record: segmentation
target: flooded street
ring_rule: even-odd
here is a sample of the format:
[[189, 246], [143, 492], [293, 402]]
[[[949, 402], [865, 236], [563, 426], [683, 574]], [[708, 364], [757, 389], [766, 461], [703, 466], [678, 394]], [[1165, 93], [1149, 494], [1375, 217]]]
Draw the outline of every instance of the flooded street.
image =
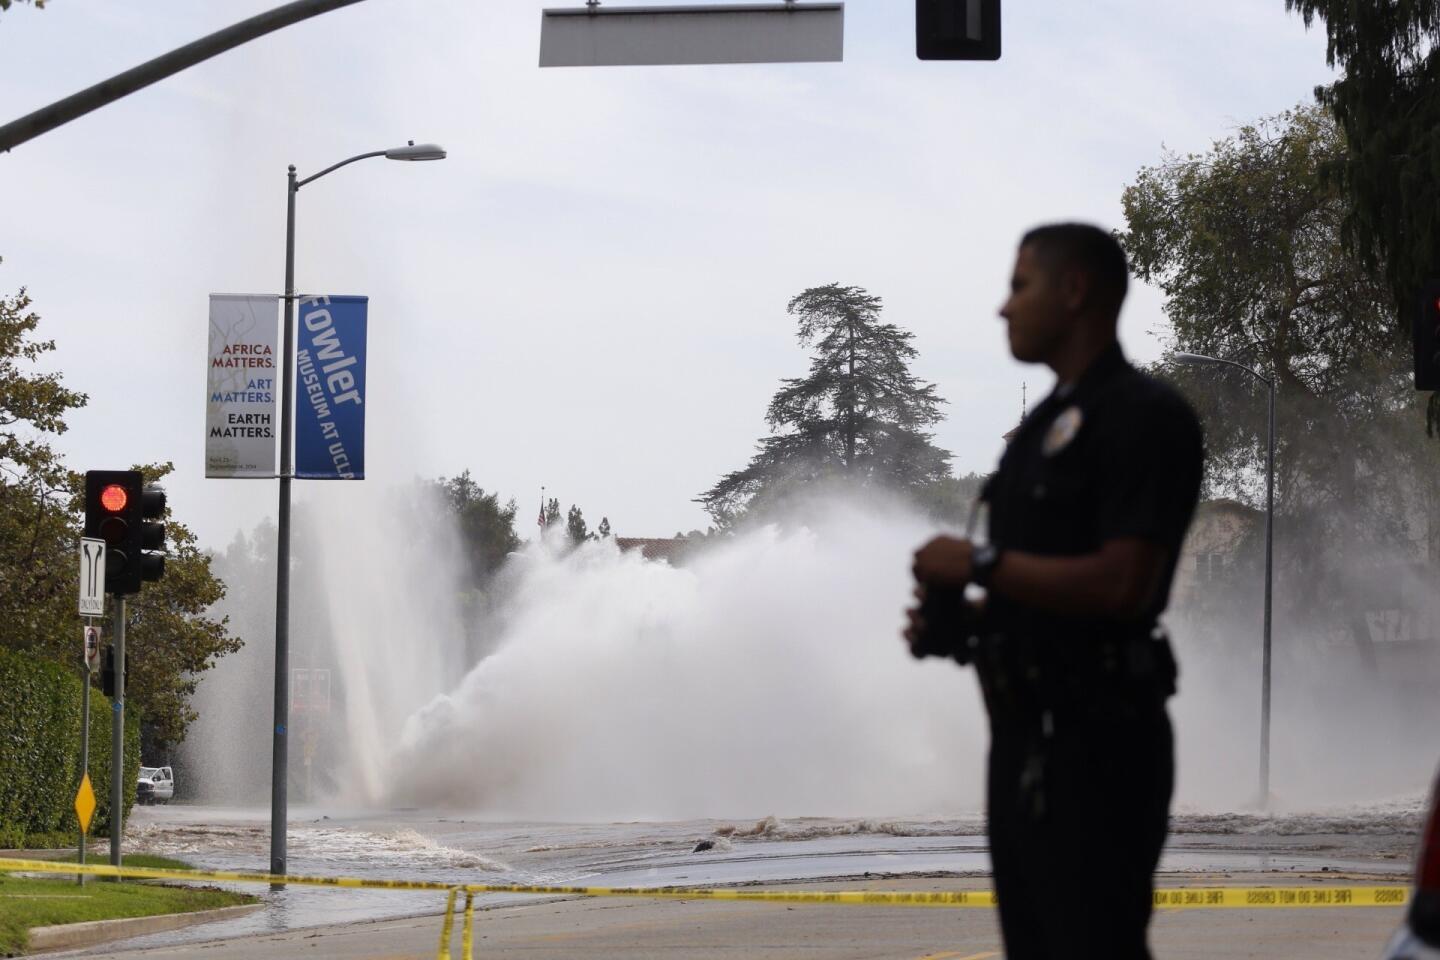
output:
[[[794, 881], [915, 877], [985, 877], [991, 868], [981, 817], [866, 819], [814, 818], [572, 824], [501, 822], [415, 810], [365, 812], [315, 807], [294, 810], [289, 833], [289, 869], [293, 874], [424, 880], [458, 883], [615, 886], [775, 884]], [[1166, 874], [1249, 872], [1300, 873], [1334, 872], [1389, 880], [1406, 875], [1422, 810], [1419, 799], [1272, 817], [1235, 813], [1183, 813], [1176, 816], [1157, 885], [1166, 886]], [[438, 893], [300, 887], [271, 892], [247, 884], [247, 891], [261, 894], [266, 906], [249, 916], [133, 940], [126, 947], [158, 946], [364, 920], [441, 913], [445, 899]], [[172, 855], [205, 869], [265, 871], [268, 860], [268, 818], [265, 810], [174, 805], [137, 808], [127, 835], [127, 852]], [[480, 899], [485, 905], [534, 898], [499, 893]]]

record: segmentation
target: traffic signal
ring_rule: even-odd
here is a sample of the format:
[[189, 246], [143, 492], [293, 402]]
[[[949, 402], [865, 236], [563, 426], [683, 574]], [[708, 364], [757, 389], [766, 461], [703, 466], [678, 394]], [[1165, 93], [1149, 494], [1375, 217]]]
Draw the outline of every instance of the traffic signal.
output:
[[105, 591], [120, 596], [138, 593], [143, 582], [159, 580], [164, 574], [164, 556], [146, 551], [161, 551], [164, 546], [164, 526], [158, 520], [163, 516], [166, 500], [163, 490], [145, 487], [140, 471], [87, 471], [86, 478], [85, 520], [84, 533], [86, 537], [104, 540], [107, 545]]
[[1440, 390], [1440, 281], [1433, 281], [1422, 287], [1419, 315], [1415, 318], [1414, 334], [1415, 388], [1419, 390]]
[[998, 60], [1001, 55], [1001, 0], [916, 0], [916, 54], [920, 60]]
[[165, 528], [161, 521], [165, 512], [167, 499], [164, 490], [154, 485], [145, 487], [141, 495], [140, 552], [140, 579], [145, 582], [157, 581], [164, 576], [165, 560], [163, 552], [165, 545]]

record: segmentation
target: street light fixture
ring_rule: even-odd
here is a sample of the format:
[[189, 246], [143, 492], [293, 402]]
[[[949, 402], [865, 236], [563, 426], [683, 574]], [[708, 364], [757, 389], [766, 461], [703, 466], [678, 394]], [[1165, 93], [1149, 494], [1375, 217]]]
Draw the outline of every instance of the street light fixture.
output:
[[412, 140], [407, 146], [394, 148], [385, 151], [386, 159], [413, 161], [425, 161], [445, 159], [447, 155], [443, 148], [435, 144], [425, 144], [415, 145]]
[[277, 576], [275, 646], [274, 711], [272, 750], [271, 844], [271, 875], [280, 876], [286, 873], [287, 776], [288, 772], [290, 541], [291, 485], [293, 470], [293, 379], [296, 294], [294, 281], [295, 233], [295, 200], [299, 188], [353, 162], [376, 157], [407, 161], [439, 160], [446, 158], [446, 150], [435, 144], [419, 144], [409, 141], [406, 145], [352, 156], [303, 179], [297, 180], [295, 165], [288, 167], [285, 273], [285, 301], [284, 338], [281, 366], [282, 390], [280, 475], [277, 534]]
[[1239, 368], [1267, 385], [1268, 391], [1268, 432], [1266, 471], [1265, 554], [1264, 602], [1262, 654], [1262, 681], [1259, 790], [1261, 809], [1267, 809], [1269, 799], [1272, 636], [1273, 523], [1274, 458], [1275, 454], [1275, 381], [1252, 368], [1235, 361], [1193, 353], [1177, 352], [1171, 355], [1175, 362], [1188, 365], [1224, 365]]

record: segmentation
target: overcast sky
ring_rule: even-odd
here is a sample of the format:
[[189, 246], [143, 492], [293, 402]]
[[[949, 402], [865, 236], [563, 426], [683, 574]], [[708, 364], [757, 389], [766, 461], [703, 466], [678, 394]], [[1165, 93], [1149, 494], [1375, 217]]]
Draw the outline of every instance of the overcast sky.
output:
[[[1327, 79], [1323, 34], [1285, 12], [1282, 0], [1008, 2], [999, 63], [920, 63], [914, 58], [913, 5], [903, 0], [848, 0], [843, 64], [538, 69], [540, 9], [560, 0], [369, 0], [247, 44], [0, 156], [0, 292], [27, 286], [67, 383], [91, 397], [59, 444], [76, 470], [172, 459], [171, 504], [207, 545], [219, 547], [275, 510], [275, 482], [203, 479], [208, 293], [282, 291], [286, 165], [307, 176], [344, 157], [413, 140], [443, 143], [450, 159], [433, 164], [364, 161], [304, 188], [298, 196], [297, 285], [302, 292], [369, 295], [367, 482], [297, 482], [297, 510], [319, 496], [374, 502], [359, 489], [470, 470], [481, 486], [519, 500], [522, 536], [531, 532], [540, 486], [627, 536], [661, 536], [706, 525], [693, 496], [748, 460], [777, 381], [807, 369], [784, 304], [803, 288], [833, 282], [863, 286], [885, 300], [885, 318], [916, 333], [917, 369], [950, 402], [936, 442], [954, 452], [957, 472], [989, 470], [1019, 412], [1022, 381], [1033, 399], [1051, 386], [1050, 374], [1011, 361], [997, 317], [1017, 236], [1039, 221], [1076, 217], [1118, 227], [1121, 189], [1163, 150], [1200, 151], [1242, 123], [1307, 101]], [[0, 15], [0, 121], [7, 121], [195, 38], [276, 5], [279, 0], [52, 0], [43, 11], [19, 5]], [[1163, 327], [1162, 298], [1139, 289], [1122, 318], [1122, 339], [1134, 359], [1154, 359]]]

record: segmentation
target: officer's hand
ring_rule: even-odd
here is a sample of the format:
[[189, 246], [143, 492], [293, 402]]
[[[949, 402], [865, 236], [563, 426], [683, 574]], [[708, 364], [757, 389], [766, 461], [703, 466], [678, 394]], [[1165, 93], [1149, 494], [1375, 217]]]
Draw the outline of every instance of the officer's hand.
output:
[[937, 536], [915, 552], [912, 572], [917, 582], [922, 585], [964, 587], [970, 580], [972, 573], [972, 545], [968, 540], [946, 536]]
[[[921, 613], [919, 605], [906, 609], [907, 625], [902, 632], [902, 636], [908, 645], [909, 651], [913, 657], [920, 659], [926, 656], [923, 646], [926, 633], [926, 622]], [[924, 594], [923, 588], [918, 588], [914, 591], [918, 601], [923, 602]]]

